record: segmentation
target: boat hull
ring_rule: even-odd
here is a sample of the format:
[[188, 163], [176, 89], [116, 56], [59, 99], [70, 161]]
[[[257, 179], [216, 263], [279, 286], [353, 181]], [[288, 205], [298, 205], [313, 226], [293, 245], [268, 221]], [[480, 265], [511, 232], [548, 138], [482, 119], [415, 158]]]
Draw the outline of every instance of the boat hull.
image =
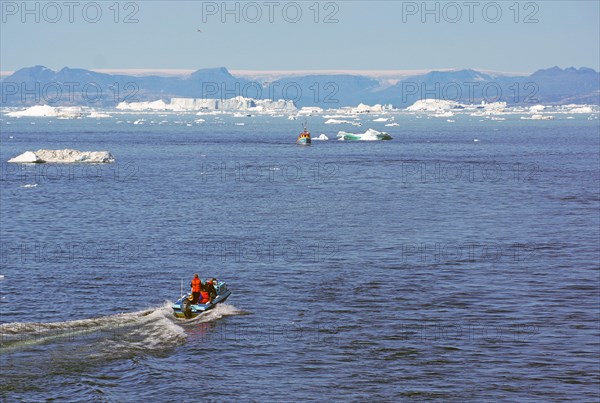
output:
[[299, 138], [296, 143], [299, 145], [311, 145], [311, 139], [309, 138]]

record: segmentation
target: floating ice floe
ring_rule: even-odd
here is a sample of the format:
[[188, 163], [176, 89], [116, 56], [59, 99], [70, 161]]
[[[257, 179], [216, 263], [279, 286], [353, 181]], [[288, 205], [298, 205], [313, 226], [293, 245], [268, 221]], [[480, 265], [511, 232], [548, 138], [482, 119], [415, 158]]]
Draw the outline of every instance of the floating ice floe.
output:
[[380, 132], [376, 130], [372, 129], [368, 129], [365, 133], [349, 133], [342, 131], [338, 132], [337, 136], [338, 140], [357, 141], [364, 141], [387, 140], [391, 140], [392, 138], [388, 133], [384, 132]]
[[320, 140], [325, 141], [330, 139], [324, 134], [322, 134], [317, 137], [315, 137], [311, 140]]
[[392, 127], [401, 126], [398, 123], [394, 122], [392, 123], [387, 124], [384, 126], [388, 127]]
[[32, 184], [27, 184], [20, 186], [23, 188], [34, 188], [38, 186], [37, 182]]
[[383, 118], [377, 118], [372, 121], [374, 122], [384, 122], [393, 121], [393, 118], [385, 118], [381, 117]]
[[51, 150], [41, 149], [34, 152], [30, 151], [27, 151], [7, 161], [10, 163], [112, 163], [116, 161], [114, 157], [109, 151], [80, 151], [71, 149], [57, 150]]
[[359, 122], [355, 122], [347, 120], [331, 119], [329, 119], [323, 123], [328, 124], [350, 124], [356, 126], [361, 126], [361, 123]]
[[520, 118], [523, 120], [553, 120], [554, 118], [554, 116], [550, 115], [535, 114], [533, 115], [529, 116], [531, 117], [523, 116]]
[[86, 117], [91, 118], [110, 118], [110, 116], [109, 114], [93, 111]]
[[65, 119], [78, 118], [82, 116], [82, 112], [81, 108], [77, 107], [64, 107], [60, 108], [47, 105], [36, 105], [20, 111], [8, 112], [6, 115], [10, 117], [53, 117]]

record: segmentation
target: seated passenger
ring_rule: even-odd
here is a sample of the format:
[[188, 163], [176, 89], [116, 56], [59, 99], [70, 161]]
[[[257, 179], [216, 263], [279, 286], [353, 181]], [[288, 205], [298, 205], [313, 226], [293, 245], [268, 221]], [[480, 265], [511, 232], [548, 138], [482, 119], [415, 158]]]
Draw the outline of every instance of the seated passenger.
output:
[[206, 289], [209, 294], [209, 300], [212, 302], [213, 299], [216, 298], [217, 293], [215, 288], [213, 282], [216, 282], [215, 278], [206, 282]]
[[207, 289], [207, 285], [206, 283], [201, 286], [201, 290], [200, 292], [201, 298], [199, 302], [201, 304], [205, 304], [211, 301], [209, 293]]

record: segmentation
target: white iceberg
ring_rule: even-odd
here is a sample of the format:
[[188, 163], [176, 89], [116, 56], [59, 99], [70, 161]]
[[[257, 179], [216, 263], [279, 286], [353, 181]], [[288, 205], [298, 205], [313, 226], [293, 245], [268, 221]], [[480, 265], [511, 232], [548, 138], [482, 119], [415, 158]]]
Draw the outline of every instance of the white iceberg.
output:
[[82, 111], [80, 107], [64, 107], [60, 108], [47, 105], [36, 105], [20, 111], [9, 112], [5, 115], [12, 117], [55, 117], [64, 119], [73, 118], [77, 118], [82, 116]]
[[7, 161], [10, 163], [39, 163], [44, 162], [40, 157], [33, 152], [31, 151], [27, 151]]
[[325, 134], [321, 134], [321, 135], [312, 139], [313, 140], [318, 140], [325, 141], [330, 139], [325, 135]]
[[349, 112], [354, 114], [371, 113], [381, 113], [386, 111], [387, 110], [391, 110], [394, 108], [390, 105], [384, 105], [378, 104], [371, 106], [364, 104], [360, 103], [356, 108], [352, 108]]
[[368, 129], [365, 133], [350, 133], [342, 131], [338, 132], [337, 136], [338, 140], [355, 141], [366, 141], [387, 140], [391, 140], [392, 138], [388, 133], [384, 132], [380, 132], [376, 130], [372, 129]]
[[55, 150], [40, 149], [34, 152], [30, 151], [27, 151], [7, 161], [10, 163], [112, 163], [116, 161], [114, 157], [109, 151], [80, 151], [71, 149]]
[[322, 113], [325, 111], [321, 108], [316, 106], [313, 106], [309, 107], [302, 107], [298, 112], [299, 115], [307, 115], [309, 116]]
[[593, 110], [591, 106], [580, 106], [569, 110], [569, 113], [593, 113]]
[[539, 104], [537, 105], [532, 106], [528, 109], [532, 112], [539, 112], [544, 110], [545, 108], [546, 110], [546, 106]]
[[350, 124], [356, 126], [361, 126], [361, 124], [360, 122], [356, 122], [345, 120], [333, 119], [329, 119], [323, 123], [328, 124]]
[[7, 113], [6, 115], [12, 117], [57, 117], [57, 111], [54, 107], [47, 105], [36, 105], [31, 107], [24, 110], [12, 112]]
[[554, 116], [550, 115], [535, 114], [528, 117], [522, 116], [521, 119], [524, 120], [553, 120], [554, 118]]
[[109, 114], [93, 111], [88, 116], [88, 118], [110, 118], [110, 116]]
[[425, 99], [423, 100], [418, 100], [412, 105], [406, 108], [407, 111], [411, 111], [413, 112], [417, 111], [428, 112], [439, 112], [448, 111], [452, 109], [459, 109], [464, 108], [464, 105], [457, 103], [459, 102], [452, 101], [432, 99]]
[[296, 107], [293, 101], [283, 100], [255, 99], [238, 96], [228, 99], [183, 98], [171, 98], [168, 103], [162, 100], [147, 102], [131, 102], [133, 103], [122, 102], [117, 105], [117, 109], [133, 111], [175, 111], [179, 112], [190, 111], [249, 111], [273, 113], [274, 112], [295, 111]]
[[116, 108], [120, 110], [137, 111], [163, 111], [169, 109], [166, 103], [162, 100], [158, 100], [151, 102], [132, 102], [130, 103], [126, 102], [122, 102], [118, 104]]

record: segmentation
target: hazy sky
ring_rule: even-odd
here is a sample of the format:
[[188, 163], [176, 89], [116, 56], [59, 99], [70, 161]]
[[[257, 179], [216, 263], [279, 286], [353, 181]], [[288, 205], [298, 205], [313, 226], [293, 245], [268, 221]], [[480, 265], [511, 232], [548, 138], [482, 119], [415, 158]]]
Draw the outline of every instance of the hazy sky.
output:
[[41, 64], [56, 70], [65, 66], [95, 69], [192, 69], [221, 66], [234, 70], [355, 70], [399, 70], [457, 68], [472, 68], [511, 72], [530, 72], [555, 65], [600, 68], [599, 1], [497, 1], [427, 2], [424, 10], [421, 1], [336, 1], [332, 2], [286, 1], [228, 2], [225, 11], [221, 2], [181, 1], [89, 2], [85, 1], [27, 2], [2, 0], [1, 4], [0, 47], [0, 71], [11, 71], [23, 67]]

